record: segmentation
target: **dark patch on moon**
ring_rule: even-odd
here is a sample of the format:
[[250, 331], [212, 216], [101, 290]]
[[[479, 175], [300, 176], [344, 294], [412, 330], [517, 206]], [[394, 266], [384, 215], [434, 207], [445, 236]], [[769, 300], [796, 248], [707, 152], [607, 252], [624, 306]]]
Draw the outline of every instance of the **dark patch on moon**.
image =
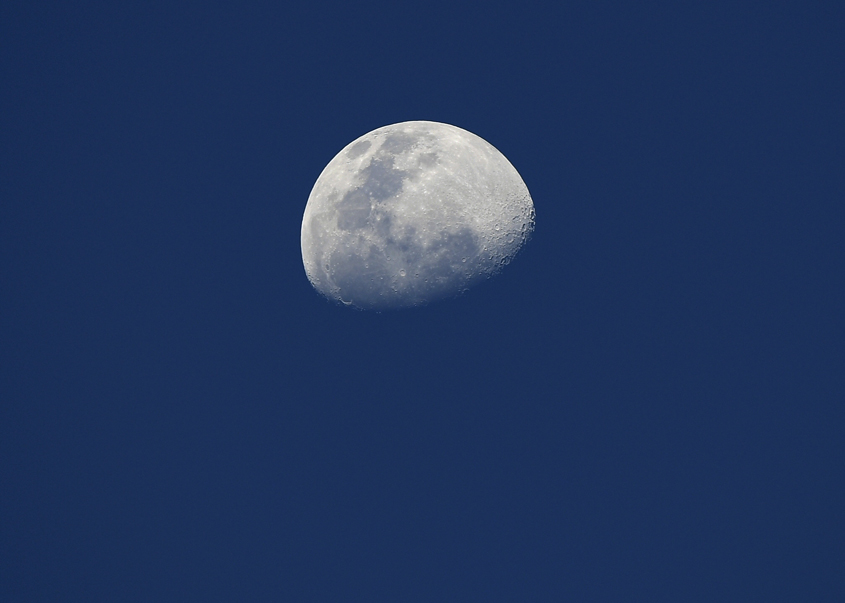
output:
[[395, 132], [388, 135], [382, 145], [379, 151], [384, 151], [393, 154], [397, 154], [406, 152], [412, 148], [419, 138], [419, 136], [402, 132]]
[[387, 199], [396, 195], [402, 190], [402, 184], [408, 173], [393, 167], [393, 159], [390, 157], [383, 158], [373, 159], [369, 166], [362, 171], [367, 176], [365, 181], [361, 188], [374, 200], [379, 201]]
[[376, 211], [373, 220], [373, 224], [375, 231], [381, 238], [386, 240], [389, 236], [392, 223], [392, 219], [390, 213], [383, 211]]
[[338, 205], [338, 227], [342, 230], [348, 231], [362, 228], [366, 226], [371, 210], [371, 202], [369, 196], [360, 187], [346, 193], [341, 201]]
[[338, 219], [338, 227], [345, 231], [360, 229], [367, 225], [373, 206], [373, 202], [383, 201], [397, 195], [402, 190], [403, 182], [409, 173], [394, 168], [392, 157], [373, 159], [362, 172], [365, 176], [365, 182], [360, 186], [347, 192], [337, 205]]
[[420, 155], [418, 160], [420, 167], [424, 168], [428, 168], [432, 167], [437, 164], [439, 159], [437, 154], [434, 151], [429, 153], [425, 153]]
[[361, 307], [382, 307], [387, 305], [388, 301], [381, 295], [385, 289], [385, 281], [390, 278], [383, 260], [378, 257], [380, 254], [374, 246], [370, 246], [369, 256], [365, 258], [356, 253], [350, 254], [337, 251], [333, 252], [330, 258], [334, 283], [338, 288], [338, 297], [345, 303]]
[[[470, 228], [462, 228], [453, 232], [446, 232], [425, 247], [415, 242], [416, 229], [409, 225], [400, 233], [389, 234], [384, 238], [385, 244], [380, 248], [372, 244], [366, 256], [334, 252], [331, 257], [331, 272], [334, 283], [338, 288], [338, 296], [345, 302], [358, 307], [386, 308], [397, 306], [418, 305], [453, 295], [467, 287], [474, 281], [479, 279], [476, 260], [479, 253], [479, 245], [477, 235]], [[406, 266], [398, 276], [394, 272], [397, 265]], [[386, 222], [388, 233], [390, 221], [387, 215]]]
[[358, 142], [351, 146], [347, 152], [347, 157], [351, 159], [357, 158], [364, 154], [370, 147], [372, 143], [368, 140], [364, 140]]
[[425, 297], [431, 299], [443, 297], [460, 291], [478, 277], [476, 262], [479, 246], [477, 237], [471, 229], [465, 227], [455, 232], [445, 232], [419, 252], [412, 265], [418, 266], [420, 271], [428, 280], [425, 287]]

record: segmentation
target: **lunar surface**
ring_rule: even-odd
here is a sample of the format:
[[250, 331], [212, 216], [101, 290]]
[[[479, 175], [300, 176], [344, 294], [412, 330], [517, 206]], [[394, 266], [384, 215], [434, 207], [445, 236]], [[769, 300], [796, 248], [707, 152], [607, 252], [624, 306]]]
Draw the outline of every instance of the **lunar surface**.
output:
[[534, 208], [528, 189], [513, 165], [496, 149], [482, 138], [457, 127], [437, 122], [413, 121], [381, 127], [353, 141], [331, 160], [316, 181], [305, 208], [301, 232], [301, 250], [306, 273], [316, 290], [331, 300], [363, 309], [384, 309], [417, 306], [462, 293], [472, 285], [495, 274], [512, 259], [534, 230]]

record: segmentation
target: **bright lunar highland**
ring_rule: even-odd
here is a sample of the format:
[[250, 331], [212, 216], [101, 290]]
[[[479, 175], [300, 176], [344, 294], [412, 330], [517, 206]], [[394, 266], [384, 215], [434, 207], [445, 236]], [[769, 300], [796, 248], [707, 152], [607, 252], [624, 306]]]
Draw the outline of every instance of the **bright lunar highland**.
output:
[[458, 127], [436, 122], [410, 121], [378, 128], [347, 145], [325, 168], [314, 185], [305, 209], [301, 232], [301, 249], [306, 273], [313, 286], [329, 299], [363, 309], [383, 309], [416, 306], [464, 292], [473, 284], [494, 274], [510, 261], [528, 239], [534, 227], [534, 208], [529, 192], [517, 171], [498, 150], [481, 138]]

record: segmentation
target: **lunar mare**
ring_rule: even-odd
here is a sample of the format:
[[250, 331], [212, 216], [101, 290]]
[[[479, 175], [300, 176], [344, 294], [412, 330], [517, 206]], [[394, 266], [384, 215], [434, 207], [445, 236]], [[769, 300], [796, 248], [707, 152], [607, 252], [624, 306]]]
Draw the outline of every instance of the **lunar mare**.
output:
[[461, 293], [477, 282], [495, 274], [514, 257], [534, 229], [534, 208], [529, 192], [518, 172], [498, 150], [481, 138], [457, 127], [436, 122], [412, 121], [386, 126], [365, 134], [342, 149], [323, 170], [315, 184], [306, 205], [301, 230], [301, 249], [306, 274], [316, 290], [331, 300], [363, 309], [383, 309], [416, 306]]

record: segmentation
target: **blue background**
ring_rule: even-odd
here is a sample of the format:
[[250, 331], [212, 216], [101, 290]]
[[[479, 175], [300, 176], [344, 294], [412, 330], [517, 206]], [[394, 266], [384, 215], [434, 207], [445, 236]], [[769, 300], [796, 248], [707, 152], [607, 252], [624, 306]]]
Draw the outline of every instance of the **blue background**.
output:
[[[3, 2], [0, 12], [0, 600], [13, 601], [845, 601], [845, 323], [843, 319], [845, 156], [845, 4], [832, 2], [309, 3], [255, 2], [42, 3]], [[537, 212], [536, 236], [505, 272], [460, 298], [409, 312], [365, 313], [331, 305], [311, 289], [298, 249], [302, 211], [319, 172], [342, 147], [375, 127], [416, 118], [455, 124], [487, 139], [516, 166], [531, 191]]]

